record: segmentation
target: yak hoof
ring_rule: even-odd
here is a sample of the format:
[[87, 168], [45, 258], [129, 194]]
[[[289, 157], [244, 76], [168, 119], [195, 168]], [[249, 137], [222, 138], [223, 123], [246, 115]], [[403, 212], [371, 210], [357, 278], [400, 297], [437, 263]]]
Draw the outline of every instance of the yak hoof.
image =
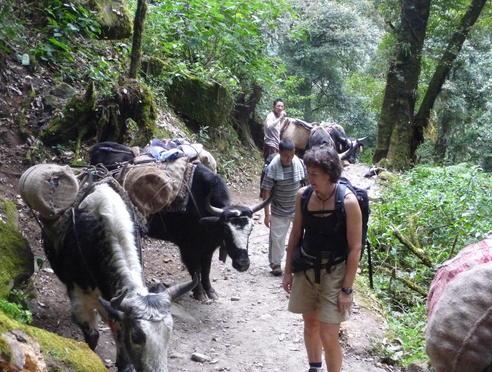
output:
[[219, 297], [216, 291], [215, 291], [212, 287], [206, 290], [205, 290], [207, 295], [209, 299], [214, 300], [218, 300]]
[[207, 296], [204, 290], [202, 285], [199, 283], [195, 288], [193, 291], [193, 298], [196, 300], [201, 301], [205, 301], [207, 300]]
[[207, 300], [207, 296], [202, 292], [194, 292], [193, 295], [193, 297], [195, 300], [202, 301], [202, 302]]
[[98, 342], [99, 336], [99, 332], [96, 330], [90, 330], [86, 332], [84, 332], [84, 338], [90, 349], [94, 351], [96, 349]]

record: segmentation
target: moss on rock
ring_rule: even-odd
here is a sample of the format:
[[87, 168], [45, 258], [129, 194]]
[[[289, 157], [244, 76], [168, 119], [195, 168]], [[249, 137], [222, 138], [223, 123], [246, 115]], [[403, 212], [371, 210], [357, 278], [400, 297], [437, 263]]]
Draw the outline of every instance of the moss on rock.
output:
[[93, 82], [88, 87], [87, 91], [82, 95], [77, 95], [72, 98], [65, 107], [62, 114], [52, 119], [40, 134], [40, 138], [46, 145], [62, 144], [74, 140], [80, 141], [86, 134], [95, 133], [94, 120], [93, 118], [96, 104], [96, 93]]
[[53, 119], [41, 133], [40, 138], [46, 145], [65, 144], [76, 141], [75, 159], [78, 159], [78, 151], [82, 140], [113, 141], [133, 145], [144, 145], [153, 137], [156, 126], [156, 108], [151, 90], [144, 84], [132, 79], [123, 80], [114, 87], [112, 93], [104, 97], [97, 97], [93, 84], [90, 84], [85, 94], [74, 97], [66, 106], [62, 115]]
[[34, 273], [34, 258], [28, 243], [22, 236], [18, 229], [17, 222], [17, 213], [15, 205], [9, 201], [0, 201], [0, 288], [0, 297], [6, 297], [9, 293], [12, 287], [28, 279]]
[[[0, 311], [0, 335], [12, 330], [21, 330], [38, 342], [40, 346], [41, 352], [45, 359], [49, 371], [96, 371], [107, 371], [101, 360], [85, 343], [65, 338], [41, 329], [19, 323], [7, 317], [4, 313]], [[0, 355], [5, 359], [9, 358], [11, 354], [7, 342], [0, 342]]]
[[98, 131], [97, 138], [101, 141], [109, 140], [127, 144], [131, 146], [137, 145], [142, 146], [146, 144], [153, 136], [156, 129], [156, 124], [157, 112], [152, 93], [150, 89], [144, 84], [132, 79], [127, 79], [120, 82], [114, 89], [114, 93], [110, 96], [99, 101], [98, 104], [99, 116], [97, 125]]
[[154, 76], [158, 76], [169, 66], [169, 62], [167, 62], [161, 59], [154, 56], [148, 56], [146, 55], [142, 57], [141, 66], [141, 68], [142, 72], [148, 75]]
[[200, 127], [208, 126], [209, 128], [216, 129], [228, 123], [234, 106], [234, 101], [233, 97], [229, 91], [217, 83], [210, 83], [202, 81], [196, 78], [187, 78], [175, 81], [168, 91], [167, 95], [168, 101], [175, 111], [181, 115], [192, 129], [196, 130]]
[[92, 9], [96, 11], [96, 16], [98, 21], [101, 26], [101, 37], [107, 39], [116, 40], [128, 38], [132, 32], [132, 26], [129, 12], [123, 0], [90, 0], [90, 5]]

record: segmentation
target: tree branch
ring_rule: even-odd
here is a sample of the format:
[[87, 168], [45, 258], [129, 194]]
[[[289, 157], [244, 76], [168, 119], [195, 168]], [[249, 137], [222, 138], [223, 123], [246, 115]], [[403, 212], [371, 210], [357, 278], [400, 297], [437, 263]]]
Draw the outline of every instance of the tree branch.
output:
[[403, 236], [399, 230], [395, 227], [394, 226], [393, 231], [393, 232], [399, 241], [420, 259], [423, 264], [430, 268], [433, 268], [434, 266], [432, 262], [422, 249], [417, 247], [405, 237]]
[[381, 268], [394, 278], [402, 283], [407, 287], [425, 298], [427, 297], [427, 291], [423, 288], [419, 286], [419, 285], [404, 277], [398, 276], [397, 277], [396, 270], [393, 268], [385, 265]]
[[487, 0], [473, 0], [470, 5], [465, 15], [464, 15], [458, 28], [451, 38], [446, 48], [432, 77], [424, 97], [414, 120], [414, 131], [412, 149], [412, 155], [423, 140], [423, 131], [428, 125], [430, 114], [436, 99], [439, 94], [446, 79], [471, 29], [477, 20]]

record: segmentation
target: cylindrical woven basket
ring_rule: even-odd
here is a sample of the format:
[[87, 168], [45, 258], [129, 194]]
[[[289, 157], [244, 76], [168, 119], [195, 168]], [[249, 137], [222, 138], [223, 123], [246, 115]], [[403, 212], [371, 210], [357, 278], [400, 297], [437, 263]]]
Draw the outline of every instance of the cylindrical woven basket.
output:
[[78, 182], [74, 174], [69, 166], [63, 166], [55, 164], [38, 164], [27, 169], [22, 175], [19, 181], [19, 191], [24, 201], [33, 209], [40, 213], [43, 218], [52, 218], [71, 207], [77, 195], [79, 188]]
[[155, 214], [171, 204], [176, 197], [180, 188], [187, 163], [187, 159], [183, 157], [168, 163], [160, 163], [142, 166], [141, 165], [130, 168], [123, 176], [121, 182], [124, 188], [128, 193], [132, 201], [139, 210], [145, 215]]

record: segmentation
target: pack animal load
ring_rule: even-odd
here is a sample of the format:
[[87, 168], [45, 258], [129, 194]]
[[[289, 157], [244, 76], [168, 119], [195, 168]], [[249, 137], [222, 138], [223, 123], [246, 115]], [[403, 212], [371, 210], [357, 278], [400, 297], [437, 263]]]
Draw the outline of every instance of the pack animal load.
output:
[[53, 219], [67, 209], [71, 207], [79, 190], [79, 185], [78, 181], [70, 167], [53, 164], [38, 164], [27, 169], [22, 175], [19, 181], [19, 190], [22, 197], [29, 207], [38, 212], [43, 219]]
[[287, 138], [292, 140], [296, 149], [301, 150], [306, 149], [309, 141], [311, 130], [313, 129], [314, 125], [303, 121], [298, 119], [289, 118], [285, 118], [283, 122], [280, 134], [281, 138]]
[[182, 157], [170, 162], [153, 163], [130, 166], [122, 170], [121, 174], [117, 177], [120, 183], [127, 192], [131, 200], [138, 209], [146, 216], [154, 214], [171, 205], [184, 185], [185, 171], [189, 165], [187, 157]]
[[295, 146], [297, 155], [302, 157], [305, 151], [313, 147], [324, 145], [334, 148], [337, 152], [341, 160], [346, 160], [350, 163], [355, 163], [358, 155], [362, 150], [364, 138], [356, 139], [352, 139], [347, 136], [343, 127], [338, 124], [329, 122], [313, 123], [307, 123], [300, 119], [288, 118], [284, 118], [280, 132], [281, 139], [291, 139]]
[[466, 247], [455, 257], [445, 262], [438, 270], [431, 284], [427, 302], [428, 314], [428, 322], [426, 332], [426, 351], [436, 372], [482, 372], [492, 365], [492, 315], [492, 234], [484, 240]]
[[141, 149], [137, 147], [130, 147], [114, 142], [101, 142], [93, 146], [90, 150], [90, 164], [95, 165], [102, 164], [109, 170], [117, 169], [127, 164], [147, 163], [163, 161], [172, 161], [182, 157], [186, 157], [193, 162], [201, 162], [215, 173], [217, 172], [217, 163], [213, 156], [203, 148], [203, 145], [198, 143], [192, 144], [185, 140], [181, 139], [166, 140], [152, 139], [147, 146]]

